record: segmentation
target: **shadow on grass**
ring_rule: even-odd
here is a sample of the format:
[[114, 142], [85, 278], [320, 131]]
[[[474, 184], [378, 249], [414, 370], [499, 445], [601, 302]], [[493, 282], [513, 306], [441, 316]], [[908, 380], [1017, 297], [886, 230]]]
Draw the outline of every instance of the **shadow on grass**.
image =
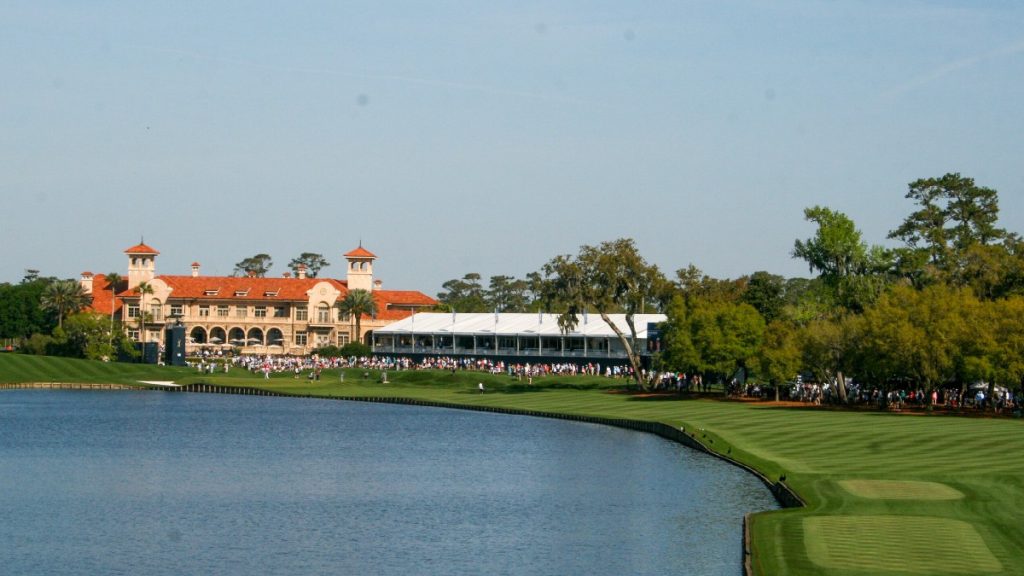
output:
[[494, 388], [493, 391], [502, 393], [513, 394], [517, 394], [541, 392], [559, 390], [592, 391], [599, 391], [605, 389], [597, 384], [550, 383], [552, 384], [531, 385], [529, 384], [509, 384]]
[[624, 390], [617, 393], [629, 396], [628, 401], [656, 402], [663, 401], [688, 401], [705, 399], [714, 400], [723, 400], [721, 395], [713, 393], [696, 393], [652, 392], [648, 392], [632, 390]]
[[790, 402], [784, 402], [776, 403], [772, 402], [746, 401], [746, 402], [763, 410], [780, 411], [815, 412], [831, 412], [848, 413], [882, 417], [931, 417], [996, 418], [1018, 418], [1022, 416], [1007, 411], [997, 414], [990, 412], [981, 412], [971, 408], [963, 409], [948, 409], [944, 408], [931, 410], [920, 408], [906, 408], [899, 410], [862, 405], [845, 406], [833, 405], [818, 405]]

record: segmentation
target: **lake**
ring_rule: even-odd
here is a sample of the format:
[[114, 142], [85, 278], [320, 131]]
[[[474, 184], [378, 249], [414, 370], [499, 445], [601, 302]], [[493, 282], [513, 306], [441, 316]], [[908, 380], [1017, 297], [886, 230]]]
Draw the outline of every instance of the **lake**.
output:
[[755, 476], [714, 458], [649, 434], [587, 423], [446, 409], [310, 399], [154, 392], [17, 390], [0, 392], [0, 565], [7, 574], [219, 574], [330, 574], [742, 575], [742, 518], [745, 513], [778, 508], [767, 488]]

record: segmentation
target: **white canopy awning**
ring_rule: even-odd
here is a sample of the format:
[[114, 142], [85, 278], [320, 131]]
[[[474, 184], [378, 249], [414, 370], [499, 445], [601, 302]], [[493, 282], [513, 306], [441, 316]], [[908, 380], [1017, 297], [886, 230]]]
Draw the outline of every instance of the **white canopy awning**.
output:
[[[488, 336], [496, 333], [500, 336], [539, 336], [616, 337], [613, 331], [598, 314], [580, 315], [578, 325], [569, 334], [563, 334], [559, 327], [557, 314], [545, 313], [419, 313], [374, 331], [376, 336], [419, 334]], [[646, 339], [648, 324], [665, 322], [665, 314], [638, 314], [633, 317], [638, 339]], [[630, 335], [625, 314], [609, 314], [610, 318], [623, 333]]]

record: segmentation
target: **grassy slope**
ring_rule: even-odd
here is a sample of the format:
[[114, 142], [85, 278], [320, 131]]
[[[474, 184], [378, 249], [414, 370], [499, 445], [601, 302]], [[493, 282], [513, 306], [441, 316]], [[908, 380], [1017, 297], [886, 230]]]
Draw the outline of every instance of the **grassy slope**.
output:
[[[773, 479], [782, 473], [808, 503], [808, 508], [756, 515], [752, 528], [755, 567], [760, 574], [844, 574], [973, 573], [962, 566], [939, 562], [936, 547], [950, 548], [966, 541], [961, 534], [943, 532], [945, 524], [971, 527], [984, 540], [1004, 574], [1024, 574], [1024, 535], [1021, 531], [1024, 496], [1024, 422], [1019, 420], [888, 414], [875, 412], [834, 412], [712, 400], [653, 399], [609, 392], [610, 381], [600, 378], [538, 379], [535, 390], [502, 377], [470, 373], [390, 373], [391, 385], [362, 380], [360, 370], [348, 370], [343, 384], [334, 370], [325, 372], [320, 383], [278, 375], [268, 381], [241, 372], [201, 377], [182, 369], [128, 366], [0, 355], [0, 381], [129, 382], [133, 380], [176, 380], [182, 383], [202, 381], [224, 385], [259, 386], [283, 392], [329, 396], [394, 396], [471, 405], [485, 405], [552, 412], [653, 420], [706, 431], [708, 446], [754, 466]], [[804, 534], [805, 517], [825, 515], [848, 521], [850, 516], [865, 522], [847, 522], [851, 532], [827, 535], [894, 569], [825, 566], [812, 562], [805, 537], [815, 540], [826, 535]], [[966, 495], [960, 500], [868, 499], [850, 494], [837, 483], [844, 479], [935, 481], [951, 487]], [[939, 526], [916, 546], [900, 541], [876, 541], [912, 531], [914, 524], [896, 524], [890, 533], [861, 527], [892, 516], [926, 518], [925, 526]], [[482, 380], [491, 392], [481, 395], [474, 390]]]

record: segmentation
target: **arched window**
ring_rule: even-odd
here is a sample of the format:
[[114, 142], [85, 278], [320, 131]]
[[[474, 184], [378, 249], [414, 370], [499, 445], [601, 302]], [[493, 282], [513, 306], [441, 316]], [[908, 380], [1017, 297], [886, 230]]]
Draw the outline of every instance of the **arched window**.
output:
[[149, 310], [148, 311], [152, 320], [154, 321], [158, 321], [162, 319], [162, 303], [158, 300], [155, 299], [148, 302], [149, 306]]

